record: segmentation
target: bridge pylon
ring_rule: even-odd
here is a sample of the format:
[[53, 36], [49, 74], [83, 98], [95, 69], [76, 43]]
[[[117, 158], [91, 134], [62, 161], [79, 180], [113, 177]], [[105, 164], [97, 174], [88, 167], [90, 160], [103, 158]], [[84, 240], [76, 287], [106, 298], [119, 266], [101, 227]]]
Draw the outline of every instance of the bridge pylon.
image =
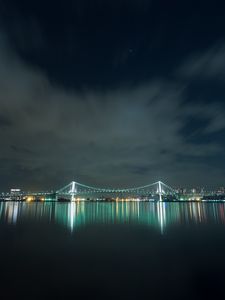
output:
[[72, 202], [76, 197], [80, 197], [86, 199], [101, 199], [109, 197], [115, 198], [114, 199], [120, 195], [138, 199], [142, 198], [151, 199], [157, 199], [156, 201], [162, 202], [165, 199], [169, 197], [174, 197], [176, 193], [172, 188], [165, 184], [161, 181], [156, 182], [143, 186], [128, 188], [123, 189], [107, 188], [101, 188], [84, 185], [74, 181], [73, 181], [56, 192], [57, 196], [61, 196], [64, 198], [71, 199]]
[[161, 203], [163, 199], [162, 196], [163, 195], [162, 188], [162, 182], [160, 181], [158, 181], [158, 190], [159, 200]]
[[71, 196], [71, 201], [75, 200], [74, 199], [75, 194], [76, 196], [76, 182], [74, 181], [72, 181], [71, 186], [71, 192], [70, 190]]

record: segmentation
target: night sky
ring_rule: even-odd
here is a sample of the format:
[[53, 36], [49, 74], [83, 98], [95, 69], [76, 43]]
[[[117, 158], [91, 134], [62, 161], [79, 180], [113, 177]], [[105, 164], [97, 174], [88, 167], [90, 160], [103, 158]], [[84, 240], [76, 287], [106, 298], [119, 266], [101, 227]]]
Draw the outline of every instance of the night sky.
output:
[[19, 187], [23, 189], [58, 189], [73, 180], [86, 184], [102, 187], [108, 186], [119, 187], [139, 186], [161, 180], [172, 186], [220, 186], [225, 184], [225, 1], [121, 0], [65, 0], [61, 1], [35, 0], [0, 0], [0, 190], [4, 191], [12, 187]]

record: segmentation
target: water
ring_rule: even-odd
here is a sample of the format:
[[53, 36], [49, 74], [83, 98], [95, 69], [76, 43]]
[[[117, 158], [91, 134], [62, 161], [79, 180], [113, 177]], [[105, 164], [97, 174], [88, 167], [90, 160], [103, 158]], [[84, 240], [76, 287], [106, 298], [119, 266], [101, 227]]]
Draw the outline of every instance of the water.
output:
[[50, 202], [40, 203], [0, 202], [0, 227], [1, 287], [0, 294], [8, 299], [57, 299], [166, 299], [187, 299], [224, 298], [225, 268], [225, 203], [166, 203], [132, 202], [88, 203], [82, 202], [62, 203]]
[[50, 224], [57, 224], [65, 228], [70, 232], [76, 231], [83, 227], [93, 224], [105, 224], [109, 225], [122, 224], [145, 225], [158, 231], [163, 234], [173, 225], [213, 224], [225, 224], [225, 204], [221, 203], [186, 203], [188, 202], [180, 203], [126, 202], [112, 202], [108, 203], [104, 202], [76, 202], [68, 203], [46, 202], [42, 203], [38, 202], [33, 203], [19, 202], [0, 202], [0, 222], [8, 224], [21, 224], [25, 222], [38, 222], [41, 224], [43, 221]]

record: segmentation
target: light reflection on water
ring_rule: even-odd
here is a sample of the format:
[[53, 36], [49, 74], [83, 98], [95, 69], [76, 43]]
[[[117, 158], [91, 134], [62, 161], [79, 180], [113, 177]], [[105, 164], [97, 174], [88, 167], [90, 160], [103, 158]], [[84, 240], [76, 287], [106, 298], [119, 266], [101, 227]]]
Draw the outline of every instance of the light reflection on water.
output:
[[188, 225], [204, 223], [205, 224], [211, 223], [216, 224], [225, 224], [225, 204], [221, 203], [174, 203], [122, 202], [101, 203], [83, 202], [59, 203], [53, 202], [37, 203], [13, 202], [0, 202], [0, 219], [1, 223], [16, 224], [27, 220], [42, 221], [46, 221], [50, 223], [57, 223], [67, 227], [71, 231], [72, 231], [89, 224], [138, 224], [147, 225], [158, 229], [163, 233], [169, 225]]
[[1, 271], [3, 275], [0, 281], [2, 299], [114, 299], [129, 300], [136, 299], [180, 299], [184, 300], [197, 299], [225, 299], [224, 283], [225, 279], [225, 237], [224, 233], [225, 215], [225, 203], [163, 203], [141, 202], [115, 202], [109, 203], [77, 202], [67, 203], [47, 202], [43, 203], [7, 202], [0, 202], [0, 241]]

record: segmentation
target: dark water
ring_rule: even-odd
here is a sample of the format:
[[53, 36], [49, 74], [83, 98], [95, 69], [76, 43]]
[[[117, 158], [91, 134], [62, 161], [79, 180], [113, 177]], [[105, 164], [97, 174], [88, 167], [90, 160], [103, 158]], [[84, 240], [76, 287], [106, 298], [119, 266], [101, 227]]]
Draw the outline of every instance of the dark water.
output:
[[1, 268], [0, 294], [2, 299], [171, 299], [225, 299], [225, 203], [153, 203], [143, 202], [91, 203], [78, 202], [68, 203], [38, 203], [0, 202], [0, 245]]

